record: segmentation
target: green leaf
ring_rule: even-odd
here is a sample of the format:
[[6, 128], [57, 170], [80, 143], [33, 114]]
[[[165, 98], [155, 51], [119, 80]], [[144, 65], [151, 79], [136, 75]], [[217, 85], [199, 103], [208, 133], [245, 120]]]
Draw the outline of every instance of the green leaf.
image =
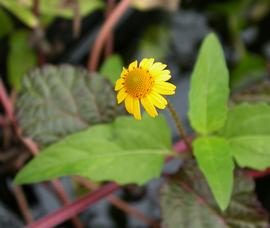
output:
[[227, 121], [221, 133], [222, 136], [226, 137], [229, 141], [231, 145], [233, 154], [238, 164], [242, 167], [248, 167], [262, 170], [270, 166], [270, 106], [262, 103], [253, 105], [249, 104], [244, 104], [236, 106], [230, 110]]
[[36, 65], [36, 56], [34, 51], [29, 45], [28, 39], [29, 37], [29, 32], [24, 30], [20, 30], [13, 33], [10, 39], [10, 50], [8, 56], [8, 76], [9, 82], [15, 89], [19, 91], [21, 88], [21, 79], [25, 73], [26, 73], [32, 68]]
[[218, 204], [223, 211], [227, 208], [230, 200], [233, 186], [233, 175], [234, 165], [233, 160], [231, 154], [231, 150], [230, 146], [227, 141], [223, 138], [219, 137], [202, 137], [197, 139], [193, 142], [194, 152], [196, 158], [199, 166], [207, 180], [215, 198]]
[[236, 66], [233, 70], [232, 73], [231, 79], [231, 83], [234, 88], [237, 88], [253, 82], [261, 78], [265, 75], [266, 71], [266, 60], [261, 57], [256, 55], [250, 54], [246, 54]]
[[[91, 0], [90, 2], [87, 0], [68, 1], [64, 0], [51, 0], [47, 1], [40, 1], [40, 7], [41, 17], [44, 18], [44, 16], [49, 17], [63, 17], [71, 20], [74, 16], [74, 12], [75, 6], [74, 2], [77, 2], [79, 7], [78, 11], [80, 12], [80, 16], [83, 17], [104, 6], [104, 2], [101, 0]], [[0, 0], [0, 5], [2, 5], [6, 8], [17, 17], [24, 23], [30, 27], [33, 28], [37, 26], [39, 22], [37, 17], [32, 13], [33, 4], [33, 0], [25, 0], [21, 1], [15, 0]]]
[[14, 25], [13, 27], [13, 23], [8, 14], [1, 8], [0, 9], [0, 29], [1, 27], [0, 32], [0, 38], [9, 34], [12, 32]]
[[33, 13], [32, 14], [31, 8], [27, 8], [24, 4], [25, 3], [21, 3], [21, 1], [13, 0], [0, 0], [0, 5], [2, 5], [18, 18], [24, 23], [28, 26], [32, 28], [36, 27], [38, 24], [38, 20]]
[[161, 190], [161, 203], [162, 219], [162, 227], [171, 228], [187, 227], [194, 228], [226, 228], [230, 227], [237, 228], [243, 227], [247, 228], [265, 228], [269, 227], [268, 222], [267, 215], [260, 206], [260, 205], [257, 201], [254, 191], [254, 181], [241, 173], [236, 173], [236, 177], [231, 201], [226, 211], [224, 212], [219, 211], [213, 199], [210, 191], [201, 173], [194, 162], [187, 162], [181, 170], [179, 175], [164, 185]]
[[114, 123], [94, 126], [85, 131], [74, 134], [44, 150], [25, 167], [17, 176], [15, 182], [20, 184], [29, 183], [52, 179], [62, 176], [71, 175], [78, 175], [86, 177], [94, 181], [106, 181], [110, 180], [115, 181], [121, 184], [133, 183], [142, 184], [151, 179], [159, 176], [164, 162], [164, 158], [171, 149], [171, 138], [170, 131], [165, 120], [162, 116], [154, 119], [145, 115], [142, 121], [138, 121], [131, 117], [119, 117]]
[[220, 129], [224, 124], [227, 114], [227, 105], [229, 93], [229, 88], [228, 84], [229, 80], [228, 71], [221, 46], [217, 38], [214, 34], [210, 34], [204, 40], [194, 69], [192, 74], [190, 91], [189, 96], [189, 117], [192, 127], [198, 132], [202, 134], [210, 133]]
[[[40, 1], [41, 5], [40, 6], [42, 15], [53, 16], [58, 16], [66, 18], [71, 19], [74, 17], [74, 2], [69, 3], [68, 1], [62, 0], [52, 0], [48, 1]], [[77, 0], [79, 8], [80, 15], [83, 17], [98, 9], [103, 8], [104, 4], [102, 0], [91, 0], [90, 2], [87, 0]]]
[[24, 133], [42, 145], [47, 145], [55, 142], [70, 134], [87, 128], [92, 125], [112, 121], [118, 113], [115, 109], [115, 93], [109, 81], [96, 74], [89, 75], [88, 71], [82, 68], [78, 68], [67, 65], [57, 67], [49, 65], [41, 69], [37, 69], [31, 72], [23, 78], [23, 88], [17, 102], [17, 118]]
[[113, 55], [106, 59], [102, 65], [100, 70], [100, 74], [104, 76], [109, 79], [112, 83], [113, 84], [115, 84], [116, 81], [120, 76], [122, 70], [123, 64], [123, 62], [120, 56], [116, 54]]

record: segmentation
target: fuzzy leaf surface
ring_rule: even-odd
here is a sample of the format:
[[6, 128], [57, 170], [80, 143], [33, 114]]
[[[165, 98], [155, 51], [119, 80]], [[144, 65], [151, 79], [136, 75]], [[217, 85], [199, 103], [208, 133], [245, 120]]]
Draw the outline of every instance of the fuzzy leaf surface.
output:
[[260, 206], [256, 198], [254, 191], [254, 184], [253, 180], [242, 174], [237, 172], [232, 195], [232, 199], [226, 211], [222, 212], [218, 209], [206, 182], [202, 174], [196, 166], [195, 162], [187, 162], [178, 175], [171, 181], [163, 185], [161, 192], [161, 210], [163, 214], [163, 227], [170, 228], [186, 227], [189, 228], [217, 228], [265, 228], [269, 227], [267, 216]]
[[33, 70], [23, 78], [22, 89], [21, 93], [17, 102], [17, 117], [25, 135], [29, 136], [42, 145], [47, 145], [58, 141], [66, 136], [75, 132], [83, 130], [95, 124], [107, 122], [111, 122], [115, 117], [116, 113], [115, 108], [115, 94], [109, 81], [98, 75], [94, 74], [90, 75], [85, 69], [64, 65], [57, 67], [49, 65], [40, 69]]

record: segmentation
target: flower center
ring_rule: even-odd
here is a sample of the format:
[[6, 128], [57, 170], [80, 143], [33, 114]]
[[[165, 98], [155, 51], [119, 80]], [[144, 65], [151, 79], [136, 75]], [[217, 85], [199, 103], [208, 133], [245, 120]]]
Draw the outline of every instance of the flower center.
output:
[[127, 93], [128, 93], [132, 96], [137, 98], [141, 98], [148, 94], [150, 91], [152, 87], [154, 82], [153, 78], [150, 74], [149, 72], [139, 68], [136, 68], [128, 73], [126, 77], [125, 84], [126, 90], [127, 88]]

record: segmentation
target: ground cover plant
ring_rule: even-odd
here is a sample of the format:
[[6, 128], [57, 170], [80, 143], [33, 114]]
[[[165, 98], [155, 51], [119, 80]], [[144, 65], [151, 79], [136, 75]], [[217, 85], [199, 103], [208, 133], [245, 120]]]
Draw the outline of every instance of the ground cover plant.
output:
[[[187, 113], [189, 129], [177, 111], [180, 106], [177, 99], [172, 102], [177, 93], [182, 93], [168, 62], [164, 61], [151, 45], [147, 47], [147, 55], [131, 61], [124, 61], [120, 55], [112, 54], [113, 29], [129, 7], [136, 7], [141, 10], [162, 6], [162, 1], [152, 1], [157, 3], [153, 7], [150, 2], [123, 0], [117, 4], [113, 1], [107, 3], [107, 18], [98, 33], [85, 65], [81, 67], [71, 63], [51, 64], [45, 63], [47, 46], [43, 37], [36, 41], [36, 52], [25, 46], [29, 31], [12, 32], [12, 28], [6, 30], [8, 34], [17, 33], [10, 39], [9, 72], [9, 84], [14, 92], [9, 94], [3, 80], [0, 81], [0, 99], [4, 113], [1, 117], [4, 139], [14, 137], [14, 144], [18, 144], [22, 151], [27, 150], [22, 159], [13, 166], [16, 171], [12, 181], [19, 206], [28, 227], [56, 227], [70, 218], [74, 227], [83, 227], [78, 215], [92, 205], [105, 198], [126, 213], [143, 221], [149, 227], [269, 227], [267, 208], [263, 208], [256, 198], [254, 178], [268, 175], [270, 166], [270, 108], [268, 100], [261, 97], [259, 93], [234, 92], [242, 88], [246, 89], [247, 82], [264, 79], [258, 75], [265, 66], [264, 60], [246, 51], [238, 35], [240, 28], [245, 22], [233, 24], [230, 30], [236, 52], [242, 56], [238, 64], [231, 70], [225, 55], [225, 49], [217, 32], [208, 30], [201, 39], [198, 52], [190, 73], [190, 82], [188, 88], [188, 108]], [[2, 0], [0, 4], [33, 30], [36, 36], [57, 16], [73, 19], [73, 36], [79, 36], [81, 24], [80, 17], [102, 8], [106, 3], [102, 1], [94, 1], [90, 4], [84, 1], [48, 5], [38, 1], [21, 3]], [[151, 218], [111, 194], [121, 188], [128, 189], [146, 185], [156, 179], [162, 180], [162, 185], [154, 190], [159, 196], [160, 215], [158, 219]], [[43, 184], [56, 193], [63, 205], [60, 209], [33, 221], [21, 185]], [[74, 184], [80, 185], [91, 192], [70, 202], [60, 180], [65, 176]], [[221, 11], [232, 5], [213, 4], [208, 10], [212, 12], [223, 12], [231, 23], [236, 15]], [[173, 127], [164, 116], [168, 112], [177, 132], [177, 139], [172, 137]], [[165, 166], [169, 166], [175, 161], [179, 163], [172, 172], [166, 172]], [[170, 1], [167, 7], [177, 9], [178, 1]], [[100, 55], [104, 47], [110, 53], [103, 60]], [[239, 1], [238, 11], [244, 10], [249, 6]], [[16, 65], [14, 60], [19, 56], [20, 60]], [[24, 54], [29, 55], [23, 63]], [[254, 102], [249, 96], [259, 99]], [[40, 67], [34, 67], [38, 60]], [[253, 74], [245, 76], [246, 72]]]

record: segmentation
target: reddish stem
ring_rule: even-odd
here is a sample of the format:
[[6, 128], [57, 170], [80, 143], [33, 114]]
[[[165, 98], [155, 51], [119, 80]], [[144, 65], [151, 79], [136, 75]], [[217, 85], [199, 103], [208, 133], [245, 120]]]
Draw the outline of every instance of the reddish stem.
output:
[[[187, 145], [184, 140], [181, 140], [177, 142], [173, 145], [174, 152], [175, 151], [178, 153], [188, 152], [189, 151], [189, 147], [188, 149]], [[192, 137], [188, 137], [188, 141], [191, 143], [193, 139]]]
[[31, 213], [29, 209], [28, 204], [23, 191], [21, 187], [19, 186], [14, 186], [14, 191], [15, 197], [16, 199], [20, 210], [27, 225], [33, 222], [33, 219]]
[[1, 101], [7, 115], [10, 120], [14, 123], [16, 122], [14, 117], [13, 112], [14, 111], [13, 108], [12, 102], [11, 102], [7, 93], [3, 82], [1, 78], [0, 79], [0, 101]]
[[[59, 198], [63, 205], [68, 205], [70, 203], [69, 199], [66, 195], [65, 190], [62, 185], [60, 181], [61, 180], [55, 179], [57, 180], [52, 180], [51, 182]], [[75, 227], [80, 228], [84, 227], [82, 223], [79, 218], [75, 214], [71, 219], [72, 222]]]
[[251, 170], [246, 172], [246, 175], [256, 179], [257, 178], [263, 177], [269, 175], [270, 175], [270, 168], [267, 169], [263, 171], [259, 171]]
[[[51, 226], [55, 226], [59, 224], [68, 219], [75, 214], [80, 212], [84, 210], [85, 208], [89, 207], [94, 203], [99, 200], [110, 195], [114, 190], [116, 190], [121, 187], [113, 183], [110, 183], [100, 188], [93, 193], [87, 196], [82, 199], [80, 199], [71, 204], [60, 209], [56, 212], [42, 218], [36, 222], [31, 225], [30, 228], [34, 228], [35, 226], [40, 225], [37, 227], [50, 227], [46, 226], [48, 221]], [[179, 153], [181, 153], [187, 151], [187, 148], [185, 142], [181, 141], [179, 143], [175, 144], [174, 149]], [[87, 197], [87, 203], [82, 202], [80, 202]], [[114, 189], [113, 191], [109, 190]], [[89, 196], [90, 199], [88, 199]]]
[[9, 121], [7, 119], [5, 116], [0, 115], [0, 125], [4, 126], [3, 127], [7, 126]]
[[78, 0], [74, 1], [71, 7], [72, 7], [74, 15], [73, 18], [73, 36], [74, 38], [78, 38], [80, 34], [81, 30], [81, 17], [79, 4]]
[[54, 227], [59, 224], [60, 224], [71, 217], [81, 212], [86, 208], [103, 198], [107, 196], [118, 189], [120, 189], [118, 185], [114, 183], [109, 183], [97, 190], [92, 193], [91, 193], [86, 196], [81, 198], [70, 204], [63, 207], [55, 212], [50, 214], [31, 224], [28, 228], [49, 228]]
[[[33, 5], [32, 10], [33, 14], [35, 15], [38, 20], [38, 24], [34, 31], [35, 32], [37, 37], [38, 37], [39, 41], [37, 42], [40, 43], [41, 43], [41, 39], [45, 38], [43, 36], [44, 31], [41, 25], [40, 18], [40, 0], [31, 0], [33, 1]], [[46, 59], [45, 54], [44, 54], [42, 49], [39, 44], [37, 46], [36, 55], [37, 53], [37, 62], [38, 66], [42, 66], [46, 63]], [[42, 34], [42, 37], [40, 37], [40, 34]]]
[[[109, 35], [108, 33], [108, 37], [105, 45], [105, 50], [104, 52], [106, 57], [109, 57], [113, 52], [113, 46], [114, 40], [113, 31], [110, 31]], [[116, 1], [114, 0], [107, 0], [107, 6], [106, 15], [106, 19], [108, 19], [113, 11], [114, 7], [115, 7]]]
[[[158, 227], [158, 225], [156, 221], [151, 218], [148, 217], [141, 212], [135, 208], [130, 206], [124, 201], [118, 198], [113, 195], [110, 195], [106, 197], [109, 202], [113, 205], [119, 209], [132, 216], [140, 220], [146, 224], [150, 227]], [[80, 177], [73, 177], [73, 181], [74, 180], [86, 188], [90, 190], [94, 190], [98, 189], [98, 186], [90, 181], [84, 178]]]
[[[258, 178], [263, 177], [269, 175], [270, 175], [270, 168], [267, 169], [263, 171], [249, 170], [248, 169], [245, 173], [246, 175], [255, 179]], [[188, 152], [188, 148], [186, 146], [185, 142], [182, 140], [176, 143], [175, 143], [173, 147], [175, 151], [179, 153]], [[168, 161], [172, 159], [172, 157], [169, 157], [165, 160]], [[191, 136], [188, 140], [191, 142], [192, 140]]]
[[132, 1], [133, 0], [122, 0], [117, 6], [111, 14], [106, 20], [101, 29], [95, 41], [92, 52], [89, 53], [88, 68], [90, 72], [96, 71], [102, 48], [104, 43], [108, 37], [108, 35], [112, 30], [118, 21], [128, 8]]
[[[17, 124], [17, 122], [14, 114], [14, 110], [11, 99], [9, 97], [7, 92], [1, 79], [0, 80], [0, 101], [2, 104], [5, 110], [7, 116], [10, 120], [15, 130], [16, 135], [29, 150], [33, 156], [36, 156], [39, 152], [38, 146], [37, 145], [34, 141], [29, 138], [24, 138], [21, 130]], [[69, 201], [67, 196], [59, 180], [56, 180], [52, 182], [52, 184], [58, 197], [63, 203], [64, 205], [68, 203]], [[83, 226], [82, 225], [79, 220], [79, 219], [75, 217], [76, 218], [72, 218], [73, 224], [74, 222], [75, 227], [79, 228]]]

